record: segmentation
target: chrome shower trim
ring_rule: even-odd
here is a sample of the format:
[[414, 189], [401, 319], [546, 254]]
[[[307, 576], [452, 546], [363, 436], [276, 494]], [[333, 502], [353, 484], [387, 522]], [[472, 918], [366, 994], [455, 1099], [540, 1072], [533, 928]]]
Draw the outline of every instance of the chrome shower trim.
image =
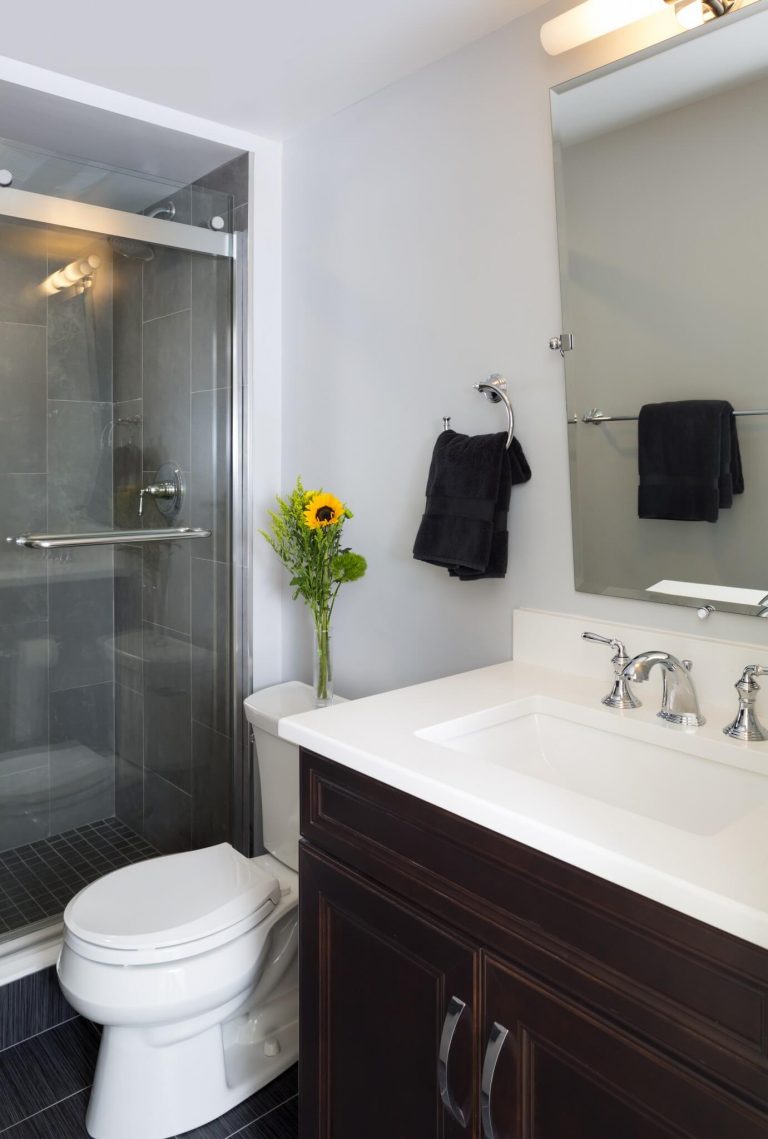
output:
[[50, 196], [7, 187], [0, 192], [0, 215], [12, 218], [102, 235], [130, 239], [151, 244], [232, 258], [233, 241], [231, 235], [204, 228]]
[[232, 844], [248, 857], [254, 853], [255, 783], [249, 735], [245, 727], [243, 700], [252, 691], [253, 664], [250, 574], [252, 533], [252, 499], [248, 467], [251, 437], [251, 425], [248, 408], [248, 233], [239, 232], [231, 235], [233, 251], [232, 269], [231, 482], [231, 607], [232, 715], [233, 759]]

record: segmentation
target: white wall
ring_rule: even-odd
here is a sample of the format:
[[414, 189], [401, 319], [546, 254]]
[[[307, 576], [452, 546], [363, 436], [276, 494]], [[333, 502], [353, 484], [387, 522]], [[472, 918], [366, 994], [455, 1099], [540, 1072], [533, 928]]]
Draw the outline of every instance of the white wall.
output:
[[[541, 21], [570, 5], [559, 1], [334, 117], [286, 143], [284, 170], [284, 490], [300, 472], [308, 486], [321, 485], [347, 501], [356, 514], [347, 531], [350, 543], [370, 560], [367, 578], [342, 590], [335, 623], [336, 688], [350, 697], [506, 659], [512, 654], [511, 615], [515, 606], [536, 607], [656, 627], [702, 632], [693, 611], [574, 593], [563, 367], [546, 342], [561, 328], [548, 87], [663, 36], [670, 27], [665, 16], [553, 61], [544, 54], [537, 39]], [[529, 485], [514, 489], [510, 517], [510, 567], [504, 582], [459, 583], [436, 568], [412, 560], [411, 549], [424, 502], [424, 487], [431, 449], [443, 415], [452, 415], [454, 428], [471, 433], [503, 429], [504, 415], [472, 390], [472, 384], [494, 370], [507, 374], [518, 420], [518, 434], [535, 473]], [[308, 621], [300, 604], [285, 604], [285, 675], [306, 675]], [[705, 629], [710, 637], [768, 641], [766, 623], [717, 614]]]

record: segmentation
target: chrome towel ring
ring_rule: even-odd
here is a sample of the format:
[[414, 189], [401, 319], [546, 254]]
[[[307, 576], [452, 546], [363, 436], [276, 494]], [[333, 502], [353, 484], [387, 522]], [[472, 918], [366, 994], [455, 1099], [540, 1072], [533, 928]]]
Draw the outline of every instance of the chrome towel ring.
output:
[[485, 381], [474, 385], [475, 389], [485, 395], [487, 399], [495, 403], [503, 402], [506, 408], [509, 420], [506, 449], [510, 448], [514, 436], [515, 420], [513, 409], [507, 391], [507, 381], [501, 374], [493, 374]]
[[[515, 419], [510, 400], [507, 394], [507, 381], [501, 374], [493, 374], [485, 381], [474, 385], [474, 389], [485, 395], [487, 399], [495, 403], [503, 402], [506, 408], [508, 416], [508, 430], [506, 444], [506, 449], [509, 450], [514, 436]], [[443, 417], [443, 431], [450, 430], [451, 417]]]

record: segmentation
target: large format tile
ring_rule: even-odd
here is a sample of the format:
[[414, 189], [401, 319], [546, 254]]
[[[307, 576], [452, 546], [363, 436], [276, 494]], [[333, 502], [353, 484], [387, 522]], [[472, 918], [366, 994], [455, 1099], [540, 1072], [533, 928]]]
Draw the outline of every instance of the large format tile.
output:
[[42, 325], [46, 324], [46, 296], [38, 289], [47, 275], [47, 258], [45, 232], [39, 227], [13, 221], [2, 221], [0, 225], [0, 305], [0, 321]]
[[50, 693], [50, 831], [57, 833], [114, 815], [115, 778], [114, 739], [115, 713], [113, 684], [111, 682]]
[[182, 311], [144, 324], [143, 362], [144, 454], [145, 468], [154, 471], [164, 462], [174, 462], [184, 470], [188, 470], [190, 451], [190, 311]]
[[48, 833], [49, 817], [49, 771], [47, 763], [19, 772], [0, 777], [0, 849], [9, 849], [41, 839]]
[[[10, 766], [7, 760], [9, 752], [34, 753], [42, 747], [47, 749], [48, 727], [47, 707], [49, 683], [49, 638], [47, 621], [21, 621], [0, 625], [0, 758], [0, 774], [9, 774]], [[20, 760], [15, 771], [30, 764]]]
[[231, 841], [231, 813], [233, 758], [233, 740], [193, 721], [192, 728], [192, 841], [196, 848]]
[[185, 251], [159, 246], [154, 246], [154, 258], [144, 264], [143, 283], [143, 318], [145, 322], [190, 308], [191, 292], [190, 254]]
[[[0, 1131], [91, 1085], [99, 1037], [97, 1030], [88, 1022], [78, 1017], [0, 1053], [0, 1086], [4, 1090], [0, 1100]], [[58, 1136], [62, 1139], [66, 1132], [59, 1132]]]
[[53, 1106], [3, 1132], [4, 1139], [89, 1139], [85, 1124], [86, 1113], [90, 1096], [90, 1087], [62, 1100]]
[[187, 637], [144, 623], [144, 767], [155, 773], [186, 793], [191, 792], [191, 700], [190, 645]]
[[144, 777], [144, 808], [143, 835], [160, 853], [173, 853], [191, 849], [191, 796], [145, 768]]
[[112, 681], [114, 665], [113, 649], [114, 603], [113, 558], [112, 550], [86, 549], [68, 552], [68, 560], [59, 563], [51, 562], [49, 584], [49, 617], [52, 646], [50, 669], [50, 684], [53, 691]]
[[0, 390], [3, 394], [2, 410], [0, 414], [0, 472], [46, 472], [46, 329], [40, 326], [0, 323]]
[[140, 398], [142, 394], [142, 288], [143, 262], [118, 255], [114, 259], [113, 342], [113, 394], [116, 403]]
[[117, 817], [133, 829], [140, 832], [143, 824], [143, 698], [141, 694], [119, 684], [115, 687], [115, 812]]
[[114, 404], [114, 418], [112, 428], [112, 457], [113, 461], [114, 525], [115, 529], [136, 529], [142, 525], [138, 512], [139, 506], [139, 493], [142, 486], [143, 460], [143, 400], [135, 399]]
[[[234, 1135], [240, 1135], [243, 1128], [261, 1118], [265, 1117], [295, 1096], [297, 1089], [297, 1065], [294, 1066], [243, 1102], [219, 1118], [201, 1127], [185, 1133], [177, 1139], [229, 1139]], [[292, 1137], [289, 1132], [284, 1139], [296, 1139], [296, 1131]]]
[[192, 262], [192, 309], [191, 332], [192, 357], [191, 388], [195, 391], [231, 386], [231, 262], [227, 259], [196, 253]]
[[298, 1114], [299, 1108], [298, 1097], [295, 1097], [237, 1133], [239, 1139], [297, 1139], [299, 1118]]
[[112, 404], [103, 403], [50, 400], [48, 404], [48, 524], [51, 530], [67, 533], [112, 528], [113, 490], [112, 450], [109, 444], [109, 433], [112, 416]]
[[230, 389], [220, 389], [214, 391], [193, 393], [191, 410], [192, 448], [189, 479], [191, 524], [212, 530], [211, 538], [194, 542], [193, 556], [226, 562], [230, 560], [231, 526], [231, 403], [232, 393]]
[[248, 202], [249, 178], [249, 163], [247, 154], [242, 154], [211, 171], [206, 174], [193, 185], [193, 192], [196, 187], [203, 187], [207, 189], [219, 191], [231, 196], [231, 204], [233, 209]]
[[114, 558], [114, 631], [115, 675], [116, 683], [121, 684], [138, 692], [142, 691], [143, 681], [142, 584], [143, 562], [142, 546], [116, 546]]
[[15, 546], [4, 541], [6, 537], [45, 531], [47, 526], [47, 482], [45, 474], [0, 474], [0, 625], [25, 619], [45, 618], [47, 614], [47, 583], [46, 556], [43, 552]]
[[210, 727], [224, 735], [230, 735], [232, 718], [231, 701], [231, 570], [228, 564], [192, 558], [192, 714], [197, 721]]
[[81, 295], [59, 294], [50, 298], [48, 306], [48, 396], [53, 399], [103, 402], [112, 401], [112, 313], [100, 300], [99, 293], [105, 287], [98, 278], [94, 288]]
[[149, 543], [143, 547], [143, 587], [142, 600], [144, 621], [186, 634], [190, 633], [190, 578], [191, 542]]
[[55, 968], [51, 966], [20, 978], [0, 987], [0, 1051], [76, 1016], [75, 1012], [64, 998], [57, 980]]

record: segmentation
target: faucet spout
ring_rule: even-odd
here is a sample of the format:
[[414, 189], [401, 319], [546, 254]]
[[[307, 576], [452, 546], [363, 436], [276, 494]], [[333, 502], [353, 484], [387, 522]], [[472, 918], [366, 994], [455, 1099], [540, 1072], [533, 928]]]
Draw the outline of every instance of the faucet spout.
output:
[[659, 665], [663, 673], [663, 689], [662, 704], [658, 716], [668, 722], [685, 727], [702, 726], [706, 721], [701, 713], [696, 693], [690, 673], [691, 661], [681, 661], [671, 654], [658, 650], [652, 650], [639, 654], [631, 659], [625, 667], [622, 674], [627, 680], [641, 682], [647, 681], [654, 666]]

